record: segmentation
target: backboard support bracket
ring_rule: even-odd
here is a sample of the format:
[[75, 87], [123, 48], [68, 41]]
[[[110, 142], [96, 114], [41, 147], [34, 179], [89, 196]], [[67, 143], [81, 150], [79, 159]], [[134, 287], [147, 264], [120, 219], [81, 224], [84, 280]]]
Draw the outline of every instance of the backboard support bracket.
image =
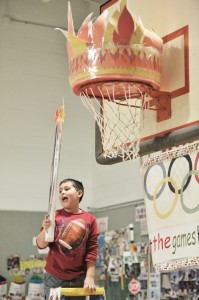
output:
[[151, 110], [155, 110], [156, 112], [156, 121], [159, 122], [166, 120], [170, 118], [171, 118], [171, 93], [167, 92], [159, 91], [154, 91], [150, 94], [152, 97], [152, 98], [148, 103], [148, 107], [145, 107]]

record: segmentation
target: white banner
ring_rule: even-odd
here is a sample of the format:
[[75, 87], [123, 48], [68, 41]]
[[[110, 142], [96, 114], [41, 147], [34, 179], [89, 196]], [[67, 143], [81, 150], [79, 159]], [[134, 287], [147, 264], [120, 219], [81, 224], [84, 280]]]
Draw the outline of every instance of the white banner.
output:
[[149, 236], [151, 243], [151, 248], [153, 255], [153, 262], [155, 264], [175, 259], [179, 259], [183, 258], [187, 256], [199, 256], [199, 241], [198, 237], [199, 233], [199, 222], [194, 224], [188, 224], [180, 226], [170, 229], [170, 228], [163, 230], [156, 231], [149, 234]]
[[199, 142], [194, 143], [165, 152], [146, 160], [143, 165], [144, 185], [144, 192], [146, 211], [148, 229], [151, 245], [152, 258], [154, 264], [172, 260], [175, 259], [199, 257], [199, 242], [198, 237], [199, 215]]

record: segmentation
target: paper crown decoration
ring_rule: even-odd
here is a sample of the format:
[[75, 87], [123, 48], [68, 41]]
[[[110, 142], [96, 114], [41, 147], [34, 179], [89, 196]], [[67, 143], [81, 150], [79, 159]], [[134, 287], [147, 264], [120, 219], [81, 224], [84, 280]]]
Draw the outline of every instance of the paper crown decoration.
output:
[[68, 3], [68, 31], [61, 30], [67, 39], [67, 46], [69, 62], [69, 82], [73, 92], [77, 95], [85, 91], [88, 87], [92, 88], [94, 95], [99, 94], [98, 86], [103, 83], [126, 82], [140, 82], [150, 86], [157, 91], [160, 86], [160, 79], [162, 63], [162, 39], [152, 30], [145, 29], [139, 17], [137, 23], [127, 8], [127, 0], [121, 0], [118, 7], [109, 19], [107, 9], [93, 23], [91, 19], [92, 14], [87, 16], [77, 34], [75, 33], [70, 3]]

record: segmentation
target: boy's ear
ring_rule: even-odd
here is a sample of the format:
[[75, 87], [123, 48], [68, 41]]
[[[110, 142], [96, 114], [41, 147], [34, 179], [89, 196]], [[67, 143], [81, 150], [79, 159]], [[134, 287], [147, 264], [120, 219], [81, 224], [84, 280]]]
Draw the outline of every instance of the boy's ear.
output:
[[78, 190], [78, 197], [80, 198], [83, 194], [82, 190]]

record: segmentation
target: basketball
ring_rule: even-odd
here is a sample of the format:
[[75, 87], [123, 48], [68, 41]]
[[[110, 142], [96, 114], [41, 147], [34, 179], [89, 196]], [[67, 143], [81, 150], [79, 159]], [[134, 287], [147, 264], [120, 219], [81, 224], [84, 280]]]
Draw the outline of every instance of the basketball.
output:
[[75, 219], [77, 220], [73, 220], [65, 225], [61, 232], [60, 236], [59, 241], [61, 248], [63, 251], [72, 250], [74, 249], [82, 242], [85, 235], [86, 229], [85, 225], [85, 221], [81, 219]]

